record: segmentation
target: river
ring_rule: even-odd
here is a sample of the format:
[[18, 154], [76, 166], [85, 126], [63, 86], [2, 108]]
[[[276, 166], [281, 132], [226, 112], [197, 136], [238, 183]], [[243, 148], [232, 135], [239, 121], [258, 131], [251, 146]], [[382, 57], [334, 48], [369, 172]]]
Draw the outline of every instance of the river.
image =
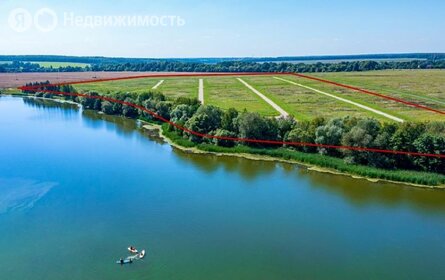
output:
[[[175, 149], [150, 135], [131, 120], [84, 111], [74, 105], [0, 97], [0, 279], [257, 279], [445, 279], [445, 191], [421, 189], [388, 183], [375, 183], [343, 176], [318, 173], [293, 165], [228, 157], [190, 154]], [[114, 264], [119, 258], [128, 256], [127, 248], [130, 244], [147, 251], [146, 258], [125, 266]]]

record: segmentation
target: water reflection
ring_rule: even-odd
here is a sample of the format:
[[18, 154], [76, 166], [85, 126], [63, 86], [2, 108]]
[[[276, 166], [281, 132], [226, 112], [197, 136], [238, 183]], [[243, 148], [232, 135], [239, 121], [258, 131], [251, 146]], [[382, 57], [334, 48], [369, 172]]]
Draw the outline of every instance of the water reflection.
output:
[[445, 212], [445, 191], [415, 188], [408, 186], [386, 182], [373, 182], [366, 180], [353, 178], [348, 176], [316, 172], [295, 164], [279, 163], [275, 163], [267, 161], [255, 161], [237, 157], [217, 156], [209, 154], [204, 155], [188, 153], [180, 150], [174, 149], [175, 154], [186, 163], [192, 163], [201, 170], [210, 173], [215, 172], [221, 168], [228, 172], [234, 172], [238, 173], [245, 179], [252, 180], [274, 172], [280, 167], [287, 175], [294, 176], [296, 181], [302, 181], [303, 178], [309, 182], [308, 185], [312, 188], [321, 190], [339, 196], [356, 207], [362, 208], [370, 206], [381, 205], [388, 207], [398, 207], [401, 205], [411, 206], [423, 211], [436, 211]]
[[357, 207], [363, 207], [371, 205], [383, 205], [386, 207], [398, 207], [402, 204], [408, 205], [416, 208], [419, 210], [431, 212], [438, 211], [442, 212], [445, 211], [445, 191], [429, 189], [423, 189], [397, 184], [386, 182], [373, 182], [366, 180], [356, 179], [346, 176], [314, 172], [308, 170], [300, 172], [300, 176], [304, 176], [310, 180], [313, 188], [322, 190], [339, 196], [346, 200]]
[[136, 122], [133, 120], [119, 116], [112, 116], [99, 113], [94, 111], [89, 110], [85, 110], [81, 113], [84, 117], [84, 124], [91, 128], [101, 128], [109, 131], [118, 133], [118, 135], [122, 136], [127, 137], [133, 134], [138, 127]]
[[178, 149], [174, 149], [175, 155], [185, 163], [192, 163], [201, 170], [207, 173], [211, 173], [223, 168], [224, 171], [229, 172], [238, 172], [245, 179], [252, 180], [264, 175], [272, 173], [276, 170], [276, 166], [282, 164], [273, 162], [249, 160], [239, 157], [223, 156], [219, 156], [212, 154], [197, 154], [183, 151]]
[[90, 110], [84, 110], [82, 114], [84, 118], [84, 124], [88, 127], [97, 129], [102, 128], [108, 131], [114, 132], [121, 136], [128, 138], [134, 136], [135, 133], [138, 133], [146, 138], [159, 144], [166, 144], [162, 139], [157, 132], [148, 130], [142, 128], [143, 124], [141, 121], [137, 121], [123, 117], [119, 116], [115, 116], [107, 115]]
[[64, 102], [60, 102], [52, 100], [46, 99], [27, 97], [23, 97], [23, 102], [29, 107], [41, 109], [45, 109], [43, 110], [48, 111], [54, 112], [56, 110], [60, 109], [60, 111], [67, 111], [67, 109], [72, 109], [76, 111], [80, 108], [77, 104]]
[[[52, 114], [56, 113], [63, 117], [63, 120], [67, 120], [74, 119], [79, 117], [78, 113], [80, 109], [78, 105], [71, 103], [64, 103], [46, 99], [33, 98], [29, 97], [23, 97], [23, 103], [27, 106], [42, 112], [44, 113], [51, 112]], [[36, 118], [41, 119], [49, 118], [51, 116], [48, 114], [40, 114], [36, 115], [33, 115], [32, 118]]]
[[52, 189], [56, 184], [51, 182], [44, 182], [38, 183], [33, 181], [17, 179], [0, 179], [0, 214], [21, 210], [32, 208], [36, 203]]

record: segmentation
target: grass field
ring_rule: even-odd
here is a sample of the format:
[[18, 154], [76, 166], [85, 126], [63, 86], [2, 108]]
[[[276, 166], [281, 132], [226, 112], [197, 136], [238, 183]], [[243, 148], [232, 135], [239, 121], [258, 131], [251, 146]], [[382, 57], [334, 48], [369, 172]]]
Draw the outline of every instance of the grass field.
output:
[[[445, 111], [445, 70], [386, 70], [384, 71], [361, 72], [339, 73], [333, 73], [313, 74], [315, 76], [333, 81], [346, 84], [373, 91], [386, 95], [429, 107], [438, 110]], [[362, 95], [354, 94], [367, 102], [373, 102], [375, 106], [388, 108], [404, 118], [411, 121], [422, 120], [440, 120], [445, 121], [445, 116], [407, 106], [403, 104], [383, 100], [373, 97], [367, 97]]]
[[445, 70], [384, 70], [386, 71], [363, 72], [337, 73], [314, 74], [313, 76], [324, 78], [338, 82], [365, 88], [379, 92], [383, 94], [389, 94], [392, 96], [402, 98], [408, 101], [419, 103], [440, 109], [445, 106]]
[[[369, 117], [374, 117], [383, 120], [381, 116], [363, 110], [359, 108], [328, 97], [318, 93], [287, 83], [283, 81], [277, 80], [272, 77], [250, 77], [245, 79], [247, 81], [258, 89], [264, 94], [287, 111], [298, 120], [309, 120], [318, 117], [322, 117], [329, 118], [346, 116]], [[286, 76], [285, 79], [291, 80], [291, 77]]]
[[168, 97], [173, 98], [181, 97], [198, 98], [198, 91], [199, 85], [198, 78], [178, 78], [156, 79], [156, 83], [160, 81], [160, 80], [164, 80], [161, 86], [156, 89], [164, 94]]
[[216, 78], [208, 78], [204, 79], [204, 92], [205, 104], [214, 105], [224, 109], [234, 108], [240, 111], [246, 110], [252, 112], [257, 112], [264, 115], [271, 116], [277, 116], [280, 114], [276, 111], [268, 104], [240, 82], [234, 77], [220, 77]]
[[[315, 81], [288, 75], [279, 77], [327, 93], [325, 94], [277, 79], [273, 76], [245, 76], [243, 79], [289, 113], [299, 120], [308, 120], [319, 116], [329, 118], [347, 116], [373, 117], [383, 121], [394, 121], [383, 114], [408, 121], [445, 121], [445, 117], [439, 114], [355, 91]], [[311, 75], [377, 92], [383, 94], [419, 104], [445, 112], [445, 71], [439, 70], [424, 70], [392, 71], [384, 71], [337, 73], [320, 73]], [[269, 116], [277, 116], [278, 112], [236, 79], [236, 74], [232, 77], [204, 77], [204, 96], [205, 104], [214, 105], [224, 109], [233, 108], [255, 112]], [[131, 92], [139, 92], [151, 90], [161, 80], [165, 80], [156, 90], [162, 92], [169, 98], [175, 98], [181, 96], [197, 98], [198, 94], [199, 77], [181, 78], [149, 78], [77, 85], [76, 88], [82, 91], [94, 90], [103, 93], [116, 91]], [[326, 94], [334, 95], [357, 104], [351, 104], [337, 99]], [[368, 106], [368, 110], [356, 105]], [[376, 110], [382, 114], [371, 111]]]
[[[374, 96], [343, 88], [302, 78], [295, 77], [291, 77], [292, 80], [303, 85], [309, 86], [347, 99], [370, 107], [403, 119], [404, 120], [417, 121], [445, 120], [444, 116], [442, 115], [410, 106]], [[386, 92], [382, 92], [375, 88], [370, 88], [357, 81], [355, 85], [361, 88], [369, 90], [374, 90], [377, 92], [382, 94], [399, 98], [406, 100], [406, 96], [402, 96], [398, 94]], [[417, 99], [414, 102], [425, 106], [441, 110], [445, 110], [445, 106], [440, 105], [426, 100]], [[345, 81], [336, 80], [328, 77], [329, 76], [322, 76], [326, 79], [352, 85], [354, 85]], [[423, 92], [421, 96], [427, 96]], [[402, 77], [403, 81], [406, 78]], [[419, 76], [417, 79], [421, 79]], [[407, 100], [408, 101], [414, 101], [412, 100]]]
[[75, 85], [75, 88], [83, 92], [90, 91], [94, 91], [105, 94], [109, 92], [132, 92], [137, 93], [151, 91], [155, 85], [157, 85], [161, 80], [165, 81], [155, 90], [163, 93], [168, 97], [173, 99], [179, 97], [183, 97], [198, 98], [198, 78], [143, 78], [141, 79], [136, 79], [112, 81]]
[[42, 67], [54, 67], [52, 68], [66, 67], [70, 66], [73, 67], [80, 67], [84, 68], [88, 66], [89, 66], [89, 64], [83, 63], [65, 62], [31, 62], [37, 64], [38, 64]]
[[[84, 68], [90, 65], [90, 64], [83, 63], [65, 62], [40, 62], [28, 61], [24, 61], [27, 62], [35, 64], [39, 64], [42, 67], [47, 67], [47, 68], [51, 67], [55, 68], [72, 66], [70, 67], [80, 67]], [[0, 64], [8, 63], [12, 63], [12, 61], [0, 61]]]
[[75, 88], [83, 92], [90, 91], [95, 91], [99, 93], [105, 94], [109, 92], [133, 92], [137, 93], [149, 91], [156, 85], [159, 80], [157, 79], [130, 79], [132, 80], [113, 81], [93, 83], [83, 84], [79, 84], [75, 85]]

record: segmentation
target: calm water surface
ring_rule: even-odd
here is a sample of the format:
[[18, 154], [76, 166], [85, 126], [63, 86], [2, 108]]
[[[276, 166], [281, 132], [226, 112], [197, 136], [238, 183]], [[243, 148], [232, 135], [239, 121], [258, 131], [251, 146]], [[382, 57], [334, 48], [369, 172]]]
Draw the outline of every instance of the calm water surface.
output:
[[[410, 188], [391, 184], [375, 183], [338, 176], [310, 172], [296, 166], [226, 157], [189, 154], [175, 150], [141, 131], [133, 121], [80, 111], [76, 106], [23, 100], [19, 98], [0, 97], [0, 279], [280, 279], [445, 279], [445, 192]], [[114, 264], [118, 258], [127, 256], [126, 247], [132, 244], [148, 252], [146, 259], [124, 267]]]

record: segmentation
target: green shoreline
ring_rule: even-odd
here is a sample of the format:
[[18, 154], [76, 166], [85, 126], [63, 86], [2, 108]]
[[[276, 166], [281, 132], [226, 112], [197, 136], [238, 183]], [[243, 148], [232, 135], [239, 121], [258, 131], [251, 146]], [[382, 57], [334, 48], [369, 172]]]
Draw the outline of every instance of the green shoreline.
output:
[[[143, 129], [150, 131], [156, 131], [159, 137], [173, 147], [186, 152], [198, 154], [206, 154], [220, 156], [225, 156], [245, 158], [250, 160], [279, 162], [284, 163], [295, 164], [305, 168], [310, 171], [325, 173], [336, 175], [347, 176], [355, 179], [366, 180], [372, 182], [385, 182], [398, 184], [413, 187], [428, 189], [445, 190], [445, 185], [432, 185], [422, 184], [378, 178], [363, 176], [357, 174], [339, 171], [333, 168], [329, 168], [301, 161], [265, 155], [249, 153], [227, 152], [212, 151], [200, 149], [198, 145], [191, 147], [187, 147], [177, 143], [165, 134], [165, 130], [163, 126], [158, 124], [154, 124], [143, 120], [138, 120], [144, 123]], [[411, 173], [416, 171], [405, 171]], [[303, 154], [305, 153], [299, 152], [297, 152]], [[224, 148], [228, 150], [229, 148]]]
[[[418, 181], [421, 175], [427, 174], [432, 176], [445, 177], [441, 174], [403, 170], [386, 170], [365, 166], [345, 164], [342, 159], [335, 158], [314, 154], [288, 150], [283, 148], [273, 149], [258, 149], [242, 146], [244, 147], [238, 148], [245, 151], [237, 151], [237, 147], [233, 148], [225, 148], [208, 144], [196, 144], [185, 139], [174, 139], [174, 132], [168, 132], [168, 125], [162, 125], [139, 119], [143, 124], [143, 129], [151, 131], [157, 131], [158, 136], [173, 147], [184, 151], [199, 154], [209, 154], [219, 156], [228, 156], [245, 158], [251, 160], [279, 162], [299, 165], [306, 168], [311, 171], [347, 176], [352, 178], [374, 182], [386, 182], [399, 184], [413, 187], [433, 189], [441, 190], [445, 190], [445, 184], [425, 184]], [[18, 96], [64, 103], [75, 104], [82, 107], [79, 103], [71, 101], [53, 98], [44, 98], [20, 94], [13, 96]], [[373, 171], [375, 176], [366, 176], [352, 170], [352, 168], [357, 168], [362, 171]], [[386, 178], [385, 177], [405, 176], [406, 181]], [[312, 162], [316, 159], [321, 160], [326, 163], [325, 166]], [[333, 167], [335, 164], [338, 167], [342, 166], [343, 170]], [[441, 178], [437, 180], [445, 181]]]

